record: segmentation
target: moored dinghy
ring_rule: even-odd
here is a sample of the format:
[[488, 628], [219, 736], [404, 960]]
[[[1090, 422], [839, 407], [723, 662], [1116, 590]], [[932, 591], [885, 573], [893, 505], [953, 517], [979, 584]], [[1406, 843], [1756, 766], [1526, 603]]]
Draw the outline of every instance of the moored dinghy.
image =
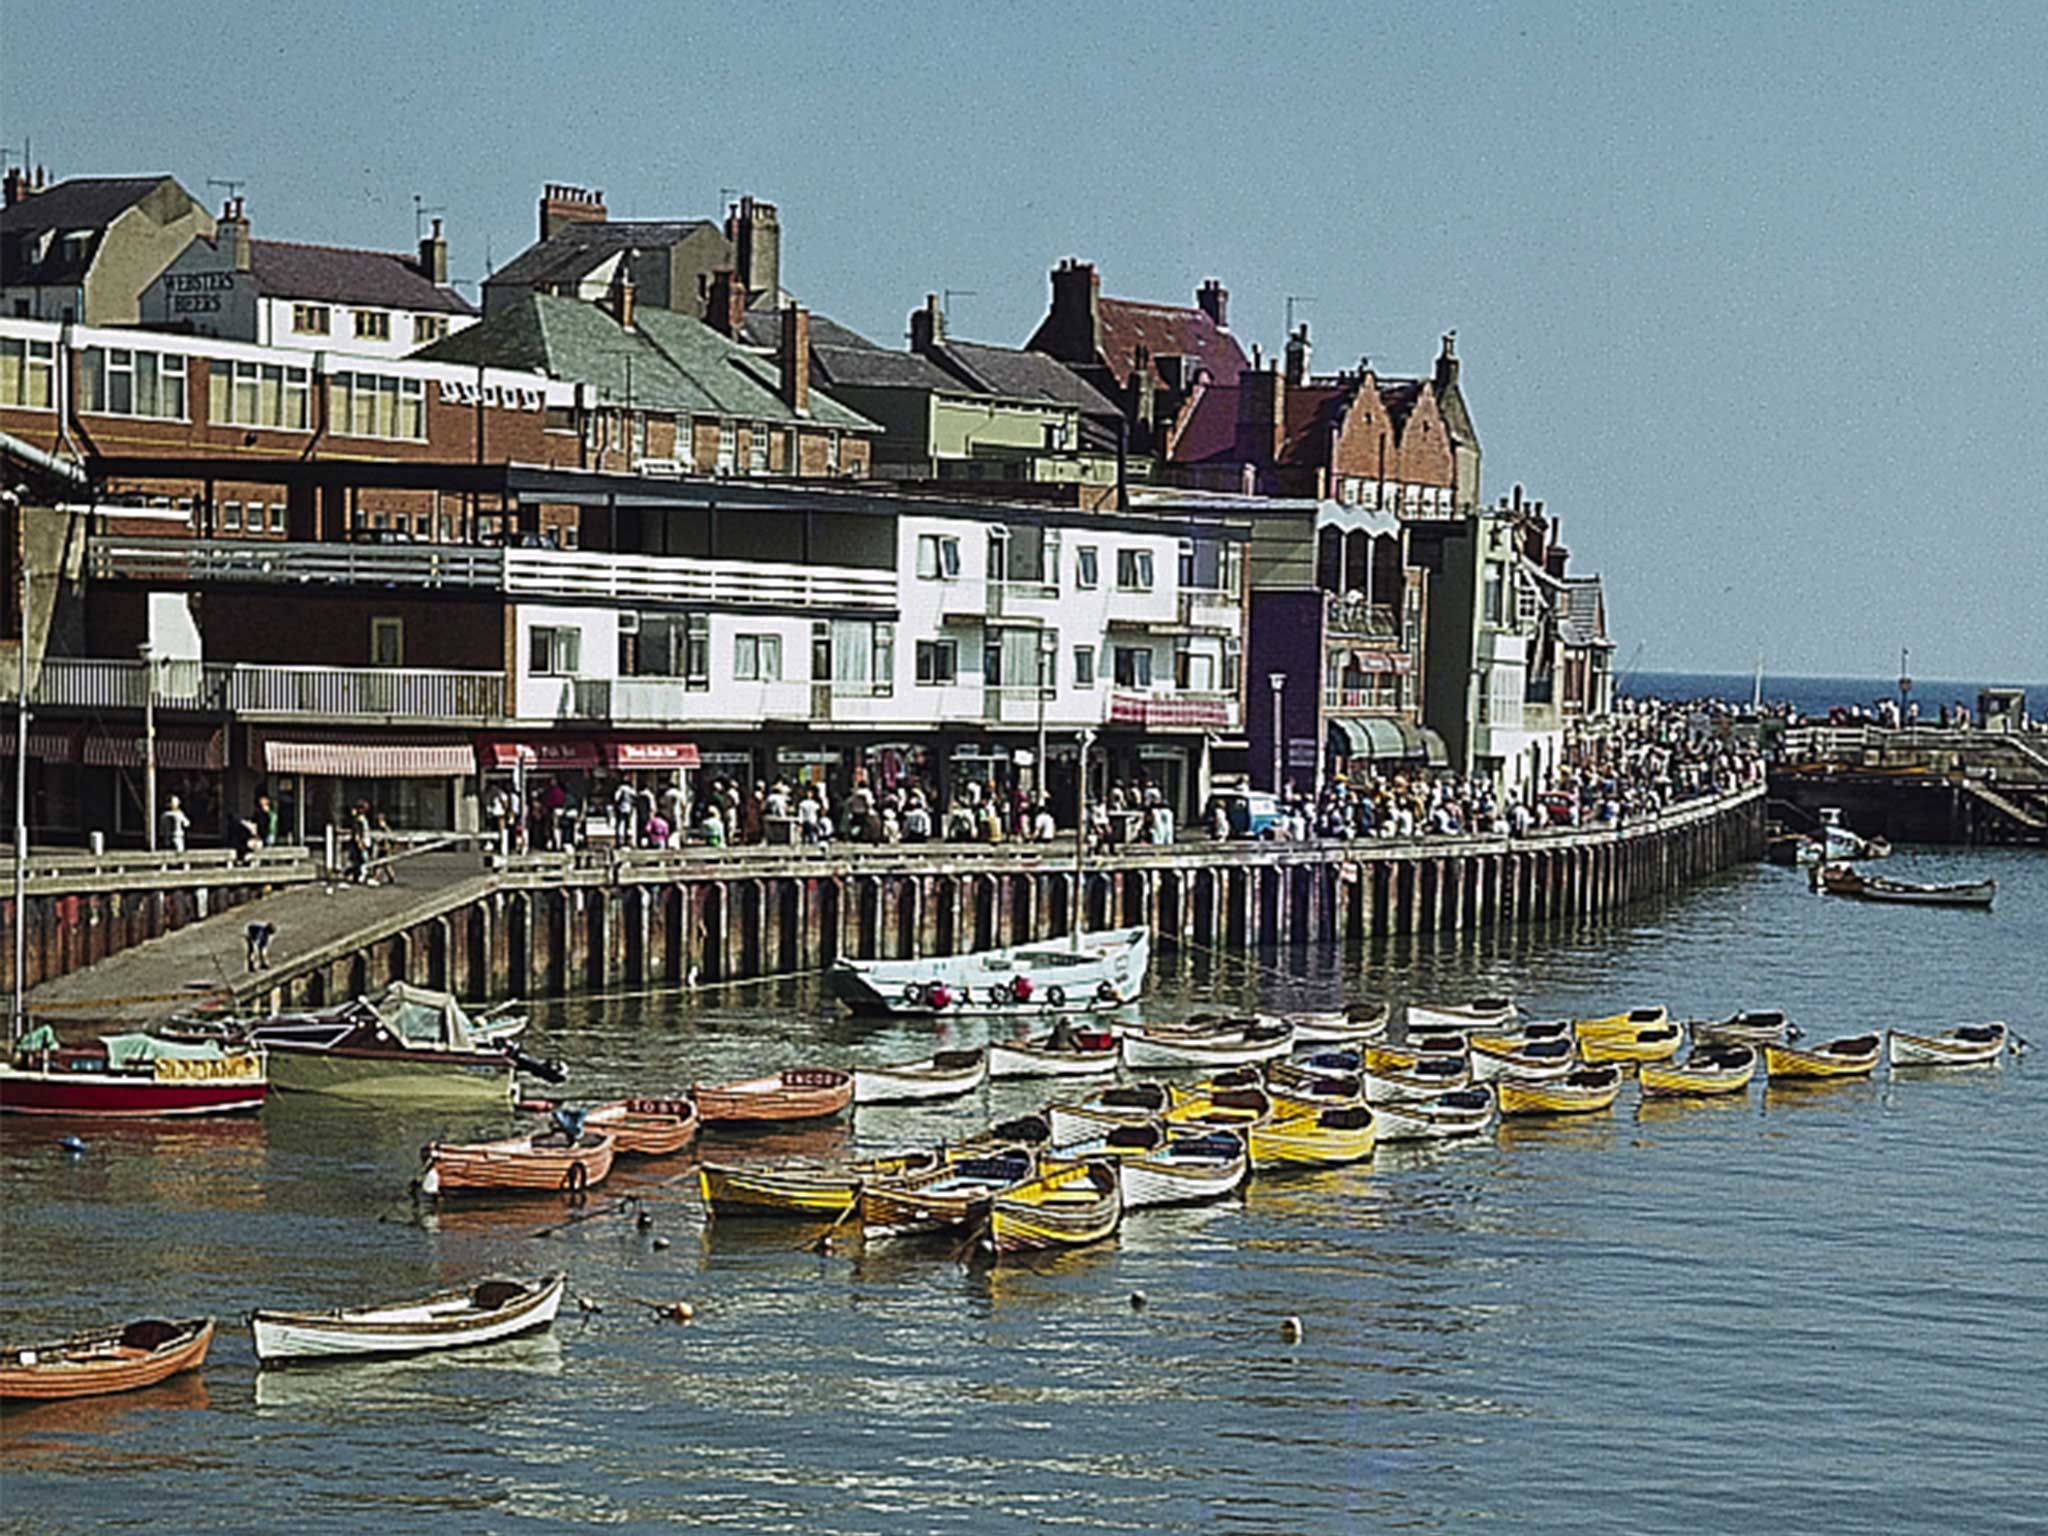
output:
[[853, 1100], [855, 1106], [925, 1102], [955, 1098], [973, 1092], [987, 1081], [989, 1073], [988, 1051], [984, 1048], [942, 1051], [917, 1061], [855, 1070]]
[[1428, 1100], [1375, 1105], [1378, 1143], [1442, 1140], [1481, 1134], [1493, 1124], [1495, 1106], [1492, 1092], [1483, 1088], [1467, 1088], [1441, 1094]]
[[1773, 1081], [1817, 1081], [1869, 1075], [1875, 1069], [1882, 1053], [1882, 1040], [1876, 1033], [1835, 1039], [1810, 1049], [1768, 1043], [1764, 1048], [1766, 1071]]
[[1702, 1042], [1717, 1041], [1758, 1046], [1773, 1043], [1785, 1043], [1799, 1039], [1802, 1033], [1781, 1010], [1739, 1011], [1726, 1019], [1714, 1021], [1692, 1021], [1690, 1028], [1695, 1040]]
[[1111, 1126], [1143, 1123], [1163, 1113], [1171, 1101], [1168, 1090], [1159, 1083], [1143, 1082], [1106, 1088], [1074, 1104], [1052, 1103], [1045, 1111], [1052, 1127], [1052, 1145], [1058, 1148], [1097, 1137]]
[[262, 1308], [250, 1316], [258, 1363], [265, 1365], [301, 1360], [429, 1352], [487, 1343], [550, 1325], [556, 1317], [566, 1284], [566, 1273], [519, 1280], [491, 1279], [467, 1288], [442, 1291], [416, 1300], [387, 1303], [365, 1308], [305, 1312]]
[[1679, 1027], [1666, 1023], [1650, 1027], [1626, 1027], [1618, 1029], [1604, 1029], [1578, 1035], [1578, 1049], [1582, 1060], [1589, 1065], [1613, 1064], [1631, 1066], [1638, 1063], [1670, 1060], [1683, 1045], [1683, 1031]]
[[1922, 1035], [1894, 1029], [1887, 1032], [1889, 1060], [1893, 1067], [1932, 1067], [1978, 1065], [1998, 1061], [2010, 1039], [2009, 1027], [2001, 1021], [1978, 1025], [1963, 1025], [1939, 1035]]
[[1123, 1063], [1132, 1070], [1197, 1069], [1247, 1065], [1278, 1059], [1293, 1047], [1294, 1027], [1281, 1021], [1249, 1021], [1216, 1035], [1161, 1030], [1132, 1030], [1123, 1037]]
[[704, 1124], [777, 1122], [834, 1117], [847, 1107], [853, 1094], [853, 1074], [833, 1069], [794, 1068], [769, 1076], [718, 1085], [693, 1087], [692, 1094]]
[[614, 1142], [616, 1155], [643, 1157], [671, 1156], [686, 1149], [696, 1140], [701, 1124], [695, 1102], [687, 1098], [638, 1097], [613, 1101], [591, 1108], [584, 1117], [585, 1129], [610, 1135]]
[[1753, 1080], [1758, 1054], [1753, 1046], [1739, 1042], [1699, 1044], [1685, 1063], [1644, 1063], [1639, 1070], [1639, 1088], [1646, 1097], [1716, 1096], [1740, 1092]]
[[1385, 1038], [1391, 1010], [1385, 1001], [1352, 1005], [1342, 1010], [1285, 1015], [1286, 1021], [1294, 1025], [1296, 1045], [1361, 1045]]
[[1501, 1115], [1564, 1115], [1593, 1113], [1610, 1109], [1618, 1096], [1623, 1078], [1618, 1066], [1583, 1067], [1555, 1081], [1529, 1082], [1506, 1079], [1496, 1085]]
[[1517, 1016], [1518, 1010], [1512, 998], [1500, 996], [1474, 998], [1462, 1004], [1409, 1004], [1406, 1010], [1407, 1027], [1410, 1032], [1445, 1031], [1468, 1032], [1475, 1029], [1496, 1032], [1505, 1031]]
[[52, 1400], [104, 1395], [146, 1388], [203, 1364], [214, 1333], [214, 1319], [199, 1318], [176, 1321], [148, 1319], [51, 1342], [22, 1345], [8, 1343], [0, 1353], [0, 1400]]
[[1365, 1094], [1368, 1103], [1375, 1106], [1429, 1100], [1447, 1092], [1465, 1088], [1471, 1081], [1470, 1067], [1465, 1060], [1444, 1056], [1421, 1057], [1409, 1069], [1380, 1072], [1369, 1071], [1364, 1074]]
[[1243, 1137], [1232, 1131], [1208, 1131], [1191, 1134], [1170, 1134], [1164, 1146], [1142, 1156], [1123, 1158], [1119, 1163], [1125, 1212], [1150, 1207], [1195, 1204], [1220, 1199], [1242, 1186], [1251, 1166]]
[[1265, 1123], [1252, 1127], [1247, 1138], [1253, 1167], [1261, 1171], [1287, 1167], [1336, 1166], [1360, 1161], [1372, 1155], [1376, 1142], [1377, 1120], [1372, 1110], [1361, 1102], [1317, 1108], [1281, 1110]]
[[1050, 1166], [1034, 1178], [995, 1194], [988, 1208], [985, 1248], [998, 1256], [1070, 1249], [1104, 1240], [1116, 1232], [1122, 1217], [1121, 1178], [1116, 1164], [1100, 1159]]
[[484, 1143], [430, 1143], [423, 1149], [418, 1191], [427, 1196], [562, 1193], [574, 1196], [609, 1177], [617, 1148], [611, 1135], [585, 1130], [582, 1116], [558, 1113], [556, 1130]]
[[1470, 1058], [1474, 1080], [1482, 1083], [1508, 1079], [1533, 1082], [1558, 1079], [1568, 1075], [1577, 1065], [1574, 1043], [1567, 1037], [1519, 1041], [1509, 1039], [1507, 1049], [1494, 1042], [1500, 1037], [1474, 1036]]
[[839, 1163], [795, 1161], [755, 1166], [721, 1163], [702, 1163], [698, 1169], [700, 1194], [707, 1213], [713, 1216], [812, 1219], [835, 1218], [846, 1214], [855, 1204], [863, 1183], [932, 1170], [945, 1160], [938, 1151], [924, 1151]]
[[989, 1077], [996, 1079], [1099, 1076], [1113, 1074], [1122, 1062], [1119, 1038], [1109, 1030], [1072, 1028], [1063, 1024], [1041, 1039], [1022, 1041], [993, 1041], [989, 1047]]
[[1035, 1159], [1027, 1154], [961, 1158], [923, 1173], [861, 1185], [858, 1196], [860, 1217], [868, 1240], [926, 1236], [951, 1229], [957, 1231], [983, 1219], [994, 1196], [1033, 1177]]

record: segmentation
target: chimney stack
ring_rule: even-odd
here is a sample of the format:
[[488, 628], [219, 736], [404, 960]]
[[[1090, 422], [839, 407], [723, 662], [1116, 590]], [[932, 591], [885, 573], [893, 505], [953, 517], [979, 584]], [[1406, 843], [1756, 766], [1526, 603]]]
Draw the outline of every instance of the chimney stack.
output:
[[912, 312], [910, 319], [910, 346], [913, 353], [927, 354], [945, 342], [945, 323], [937, 295], [927, 294], [923, 308]]
[[252, 247], [249, 220], [245, 217], [243, 200], [238, 196], [224, 202], [223, 212], [217, 224], [217, 231], [225, 237], [232, 259], [234, 271], [245, 273], [252, 269]]
[[1052, 306], [1049, 318], [1050, 355], [1071, 364], [1088, 365], [1095, 363], [1101, 354], [1100, 281], [1094, 266], [1068, 257], [1052, 272]]
[[745, 195], [728, 213], [725, 232], [733, 250], [734, 261], [748, 302], [762, 301], [772, 309], [780, 304], [779, 270], [780, 238], [777, 206]]
[[630, 274], [622, 269], [613, 291], [615, 317], [622, 329], [630, 331], [634, 326], [635, 286]]
[[580, 223], [605, 223], [608, 217], [603, 192], [565, 184], [546, 184], [539, 205], [539, 238], [544, 241], [568, 226]]
[[447, 244], [443, 234], [443, 221], [438, 216], [431, 222], [431, 234], [420, 241], [418, 266], [423, 275], [437, 287], [447, 287]]
[[747, 304], [747, 291], [737, 272], [730, 268], [721, 268], [711, 275], [705, 322], [719, 334], [736, 341], [741, 338]]
[[4, 206], [11, 208], [32, 194], [32, 190], [26, 170], [22, 167], [8, 167], [4, 177]]
[[1286, 382], [1291, 385], [1303, 385], [1308, 382], [1311, 351], [1308, 323], [1302, 322], [1289, 338], [1286, 349]]
[[1227, 314], [1228, 293], [1218, 279], [1208, 278], [1199, 288], [1196, 295], [1198, 305], [1219, 329], [1228, 329]]
[[1285, 433], [1285, 379], [1278, 369], [1256, 367], [1240, 376], [1235, 454], [1240, 459], [1253, 465], [1272, 465], [1279, 461]]
[[1434, 378], [1436, 394], [1440, 399], [1458, 385], [1459, 365], [1455, 352], [1455, 329], [1443, 334], [1440, 355], [1435, 365]]
[[779, 354], [781, 397], [796, 415], [808, 416], [810, 353], [809, 313], [792, 302], [783, 309]]

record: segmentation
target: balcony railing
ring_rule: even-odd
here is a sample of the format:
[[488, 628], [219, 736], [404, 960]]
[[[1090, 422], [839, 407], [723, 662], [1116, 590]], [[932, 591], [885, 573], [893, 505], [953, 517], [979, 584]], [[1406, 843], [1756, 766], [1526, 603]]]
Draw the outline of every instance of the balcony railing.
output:
[[1402, 708], [1400, 687], [1396, 686], [1388, 688], [1325, 688], [1324, 703], [1327, 709], [1351, 712], [1397, 712]]
[[1207, 589], [1183, 589], [1179, 597], [1180, 624], [1193, 628], [1211, 628], [1235, 632], [1242, 627], [1243, 606], [1235, 593]]
[[1327, 629], [1333, 634], [1388, 639], [1398, 638], [1400, 631], [1397, 610], [1391, 606], [1331, 595], [1326, 602]]
[[91, 570], [96, 579], [170, 583], [482, 590], [518, 595], [724, 607], [817, 608], [893, 612], [898, 602], [894, 570], [757, 561], [718, 560], [623, 553], [416, 545], [97, 538], [90, 543]]
[[1232, 729], [1238, 722], [1238, 698], [1232, 693], [1186, 690], [1163, 693], [1144, 693], [1117, 689], [1109, 695], [1106, 714], [1107, 722], [1157, 728], [1208, 729]]
[[34, 701], [44, 707], [141, 711], [149, 701], [160, 711], [335, 719], [494, 720], [504, 716], [504, 681], [501, 673], [436, 669], [307, 667], [158, 660], [153, 691], [146, 664], [141, 660], [45, 658]]

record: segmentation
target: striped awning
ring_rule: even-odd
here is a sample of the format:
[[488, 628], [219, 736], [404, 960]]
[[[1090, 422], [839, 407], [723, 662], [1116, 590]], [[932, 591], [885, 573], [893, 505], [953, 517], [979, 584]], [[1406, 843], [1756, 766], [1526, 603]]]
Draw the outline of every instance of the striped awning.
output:
[[[77, 761], [78, 743], [75, 730], [38, 730], [32, 724], [28, 737], [28, 756], [52, 764], [69, 764]], [[18, 731], [13, 721], [8, 721], [0, 732], [0, 756], [14, 757], [18, 743]]]
[[1402, 759], [1410, 754], [1399, 722], [1383, 718], [1358, 718], [1339, 716], [1331, 718], [1328, 728], [1333, 748], [1342, 755], [1353, 758]]
[[[216, 771], [225, 767], [224, 736], [220, 729], [206, 735], [165, 729], [156, 733], [155, 757], [158, 768], [188, 771]], [[137, 769], [145, 767], [146, 746], [142, 734], [113, 736], [91, 732], [84, 737], [81, 760], [85, 765]]]
[[475, 750], [468, 741], [318, 741], [266, 738], [261, 746], [265, 772], [358, 779], [467, 777], [476, 771]]

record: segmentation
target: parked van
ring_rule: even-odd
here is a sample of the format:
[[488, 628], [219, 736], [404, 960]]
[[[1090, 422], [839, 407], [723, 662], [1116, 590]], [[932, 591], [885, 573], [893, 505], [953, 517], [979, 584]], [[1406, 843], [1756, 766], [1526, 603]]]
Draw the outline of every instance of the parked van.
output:
[[1236, 838], [1259, 839], [1273, 839], [1281, 836], [1282, 810], [1277, 797], [1268, 792], [1245, 789], [1218, 790], [1213, 799], [1224, 808], [1231, 837]]

